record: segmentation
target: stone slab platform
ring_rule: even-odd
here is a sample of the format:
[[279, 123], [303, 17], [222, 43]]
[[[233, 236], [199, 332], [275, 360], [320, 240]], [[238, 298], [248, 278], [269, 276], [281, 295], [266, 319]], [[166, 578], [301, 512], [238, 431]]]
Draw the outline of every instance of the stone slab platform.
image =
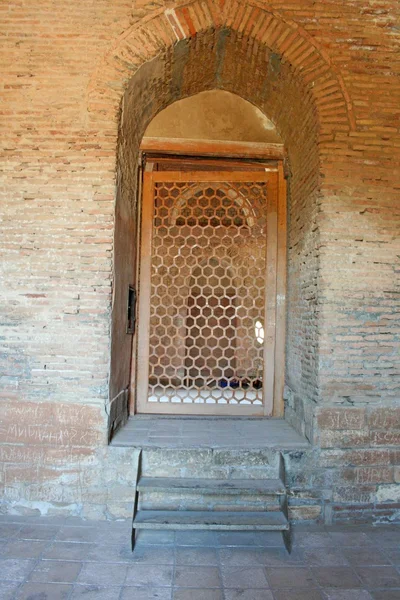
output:
[[129, 419], [128, 423], [114, 436], [111, 445], [121, 447], [160, 448], [178, 448], [182, 449], [195, 448], [219, 449], [223, 448], [236, 449], [255, 449], [266, 448], [287, 450], [311, 447], [306, 439], [300, 435], [283, 419], [270, 418], [214, 417], [186, 417], [181, 416], [171, 417], [140, 415], [135, 415]]

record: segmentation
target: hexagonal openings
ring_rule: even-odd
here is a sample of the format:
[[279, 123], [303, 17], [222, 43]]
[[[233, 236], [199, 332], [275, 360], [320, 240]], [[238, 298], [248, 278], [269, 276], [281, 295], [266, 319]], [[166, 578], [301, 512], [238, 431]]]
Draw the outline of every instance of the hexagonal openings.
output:
[[266, 183], [226, 182], [163, 182], [156, 184], [152, 244], [150, 327], [150, 348], [149, 401], [155, 402], [233, 404], [262, 404], [263, 345], [256, 334], [256, 323], [263, 320], [265, 299], [266, 221]]

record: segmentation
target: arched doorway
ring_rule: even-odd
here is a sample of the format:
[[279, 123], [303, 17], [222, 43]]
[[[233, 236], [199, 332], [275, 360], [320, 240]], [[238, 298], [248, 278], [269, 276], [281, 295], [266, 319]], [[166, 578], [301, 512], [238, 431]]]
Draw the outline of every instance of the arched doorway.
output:
[[[119, 140], [115, 235], [110, 398], [113, 407], [110, 422], [121, 419], [126, 406], [129, 375], [131, 339], [126, 336], [126, 291], [129, 283], [135, 283], [134, 264], [136, 259], [137, 175], [139, 146], [146, 127], [157, 113], [177, 100], [210, 89], [228, 90], [248, 100], [271, 118], [284, 141], [291, 168], [288, 241], [288, 322], [286, 344], [286, 381], [291, 399], [287, 407], [291, 421], [311, 427], [313, 407], [318, 395], [319, 332], [318, 286], [319, 282], [318, 217], [324, 156], [329, 152], [330, 137], [337, 128], [351, 128], [353, 116], [344, 84], [318, 47], [313, 45], [303, 30], [280, 16], [246, 4], [248, 25], [244, 31], [240, 21], [232, 22], [230, 6], [227, 2], [223, 8], [216, 8], [205, 22], [202, 17], [188, 28], [186, 8], [178, 8], [169, 15], [156, 11], [153, 18], [136, 25], [111, 48], [102, 68], [97, 71], [88, 91], [90, 118], [105, 125], [122, 103]], [[138, 42], [144, 38], [154, 41], [146, 45], [146, 52]], [[200, 4], [194, 2], [190, 5], [201, 12]], [[134, 397], [131, 401], [131, 413], [134, 409]]]

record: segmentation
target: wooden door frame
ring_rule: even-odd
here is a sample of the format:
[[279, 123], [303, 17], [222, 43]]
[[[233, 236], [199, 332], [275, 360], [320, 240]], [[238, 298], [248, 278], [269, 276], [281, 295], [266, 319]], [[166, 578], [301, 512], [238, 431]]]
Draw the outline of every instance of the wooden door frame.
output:
[[286, 157], [283, 143], [266, 143], [230, 141], [220, 140], [209, 140], [153, 137], [143, 137], [141, 145], [141, 151], [143, 152], [167, 155], [183, 155], [195, 157], [208, 157], [226, 158], [230, 157], [239, 159], [243, 162], [244, 159], [251, 160], [282, 160]]
[[[231, 415], [235, 414], [245, 416], [267, 416], [282, 417], [284, 412], [283, 389], [284, 389], [286, 298], [286, 185], [282, 160], [278, 160], [274, 165], [262, 171], [252, 171], [251, 176], [252, 180], [269, 181], [270, 186], [276, 186], [276, 193], [269, 195], [273, 197], [269, 210], [267, 222], [267, 255], [265, 329], [266, 342], [264, 346], [264, 381], [270, 384], [264, 388], [264, 402], [262, 407], [231, 405], [229, 411]], [[130, 395], [131, 396], [130, 409], [131, 414], [138, 412], [138, 397], [147, 395], [148, 377], [148, 359], [150, 302], [151, 234], [152, 218], [153, 202], [142, 202], [143, 198], [153, 198], [153, 187], [157, 181], [227, 181], [244, 180], [242, 171], [198, 172], [153, 171], [151, 165], [143, 173], [141, 205], [141, 213], [138, 219], [138, 242], [139, 246], [138, 261], [138, 294], [139, 298], [138, 329], [133, 344]], [[209, 404], [202, 404], [202, 414], [223, 415], [227, 405]], [[181, 414], [198, 414], [199, 406], [195, 404], [185, 404]], [[159, 403], [147, 403], [145, 412], [160, 414]], [[141, 382], [137, 380], [137, 372], [142, 374]], [[143, 292], [149, 301], [143, 303]], [[137, 388], [146, 384], [146, 390]], [[142, 349], [147, 346], [147, 353]]]

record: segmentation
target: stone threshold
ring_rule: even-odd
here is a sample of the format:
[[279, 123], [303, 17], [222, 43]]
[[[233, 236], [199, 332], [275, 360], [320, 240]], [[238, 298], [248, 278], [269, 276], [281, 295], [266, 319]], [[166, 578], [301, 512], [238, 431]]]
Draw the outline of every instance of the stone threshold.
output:
[[113, 438], [110, 446], [140, 448], [219, 449], [223, 448], [234, 449], [274, 449], [279, 450], [306, 449], [310, 448], [309, 442], [294, 430], [284, 419], [274, 418], [246, 417], [175, 416], [155, 415], [135, 415], [129, 419], [127, 423]]

